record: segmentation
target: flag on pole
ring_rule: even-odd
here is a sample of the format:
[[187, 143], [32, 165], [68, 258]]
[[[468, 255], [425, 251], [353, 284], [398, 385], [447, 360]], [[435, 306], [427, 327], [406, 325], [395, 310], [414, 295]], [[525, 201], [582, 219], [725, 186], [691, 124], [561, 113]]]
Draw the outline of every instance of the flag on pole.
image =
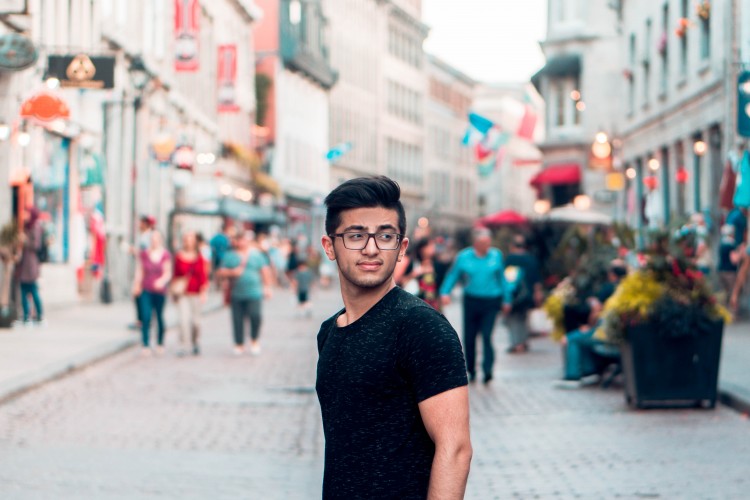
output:
[[516, 134], [518, 137], [529, 141], [533, 140], [533, 136], [537, 121], [537, 116], [532, 106], [528, 103], [524, 105], [524, 114], [522, 118]]
[[341, 143], [334, 146], [326, 153], [325, 157], [328, 161], [332, 163], [347, 153], [353, 148], [353, 144], [350, 142], [344, 142], [346, 143]]
[[487, 118], [472, 112], [468, 114], [469, 125], [463, 139], [463, 144], [466, 146], [474, 146], [485, 137], [494, 126], [494, 122], [493, 122]]

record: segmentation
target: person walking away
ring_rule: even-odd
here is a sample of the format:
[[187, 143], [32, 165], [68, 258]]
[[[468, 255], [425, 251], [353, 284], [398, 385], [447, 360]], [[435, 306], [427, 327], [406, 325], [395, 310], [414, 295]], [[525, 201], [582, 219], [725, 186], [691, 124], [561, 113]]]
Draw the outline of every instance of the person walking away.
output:
[[296, 290], [298, 302], [298, 310], [300, 317], [306, 316], [308, 317], [312, 315], [312, 311], [309, 300], [309, 295], [312, 283], [314, 280], [315, 276], [313, 272], [309, 267], [307, 262], [301, 261], [298, 266], [294, 276], [294, 286]]
[[230, 302], [234, 342], [234, 351], [236, 355], [240, 355], [244, 352], [245, 330], [245, 323], [249, 320], [250, 328], [250, 352], [254, 355], [260, 354], [261, 350], [259, 340], [262, 317], [262, 302], [264, 298], [270, 298], [273, 278], [268, 262], [264, 254], [253, 245], [253, 235], [249, 232], [241, 232], [236, 239], [236, 249], [226, 254], [218, 272], [219, 277], [232, 280]]
[[139, 253], [133, 287], [133, 296], [140, 296], [140, 307], [142, 316], [141, 332], [142, 336], [143, 356], [151, 355], [150, 344], [150, 330], [152, 317], [156, 316], [157, 332], [157, 354], [162, 354], [164, 350], [164, 342], [165, 326], [163, 313], [166, 298], [167, 288], [172, 276], [172, 261], [170, 253], [165, 249], [161, 233], [157, 230], [151, 230], [150, 246]]
[[500, 250], [491, 246], [491, 232], [485, 228], [479, 228], [474, 230], [472, 247], [466, 248], [459, 252], [440, 289], [441, 300], [444, 306], [451, 303], [450, 294], [460, 277], [464, 279], [463, 308], [463, 336], [467, 367], [470, 382], [476, 380], [476, 346], [477, 336], [481, 333], [483, 341], [483, 360], [484, 384], [489, 383], [493, 379], [494, 351], [492, 343], [492, 334], [497, 315], [501, 308], [505, 316], [511, 311], [511, 291], [505, 282], [503, 255]]
[[463, 499], [472, 453], [469, 426], [469, 409], [466, 370], [458, 336], [447, 320], [427, 304], [396, 286], [393, 277], [395, 265], [407, 249], [406, 220], [398, 184], [383, 176], [348, 180], [336, 188], [324, 199], [327, 210], [322, 245], [329, 260], [337, 263], [344, 308], [322, 323], [317, 337], [319, 354], [316, 388], [322, 412], [325, 446], [323, 499], [381, 498], [408, 499], [422, 498]]
[[191, 231], [184, 235], [182, 248], [175, 254], [173, 275], [170, 290], [176, 302], [179, 318], [179, 341], [180, 345], [177, 355], [181, 357], [187, 354], [187, 339], [190, 338], [193, 355], [199, 355], [200, 319], [201, 309], [206, 300], [208, 282], [206, 270], [206, 263], [198, 247], [197, 235]]
[[[27, 207], [24, 212], [24, 229], [19, 238], [20, 252], [17, 268], [17, 279], [20, 284], [21, 300], [23, 315], [23, 326], [44, 325], [42, 303], [37, 282], [40, 276], [41, 264], [39, 258], [39, 252], [43, 245], [43, 228], [39, 219], [39, 210], [35, 207]], [[32, 300], [35, 312], [35, 318], [32, 324], [31, 307], [29, 296]]]
[[540, 266], [536, 257], [528, 252], [526, 240], [523, 235], [515, 235], [510, 246], [510, 251], [505, 264], [505, 274], [506, 282], [510, 282], [509, 275], [514, 275], [516, 279], [512, 297], [511, 310], [505, 319], [509, 335], [509, 342], [508, 353], [518, 353], [527, 352], [529, 348], [528, 341], [529, 337], [528, 322], [529, 311], [536, 306], [536, 297], [540, 297], [542, 293], [542, 288]]
[[[156, 221], [153, 216], [143, 215], [139, 218], [138, 234], [135, 247], [130, 249], [136, 261], [137, 266], [140, 253], [149, 248], [151, 240], [151, 232], [155, 229]], [[128, 326], [134, 330], [141, 330], [143, 317], [141, 309], [141, 300], [140, 295], [134, 295], [133, 297], [136, 314], [136, 321]]]
[[212, 269], [216, 271], [221, 267], [224, 257], [231, 249], [233, 241], [237, 233], [235, 225], [229, 220], [225, 219], [222, 225], [221, 231], [212, 237], [209, 243], [212, 251]]
[[430, 238], [422, 238], [416, 242], [413, 254], [415, 263], [411, 273], [404, 276], [406, 283], [415, 279], [417, 291], [416, 296], [424, 301], [438, 311], [442, 311], [442, 304], [438, 292], [438, 277], [434, 261], [436, 249], [434, 240]]

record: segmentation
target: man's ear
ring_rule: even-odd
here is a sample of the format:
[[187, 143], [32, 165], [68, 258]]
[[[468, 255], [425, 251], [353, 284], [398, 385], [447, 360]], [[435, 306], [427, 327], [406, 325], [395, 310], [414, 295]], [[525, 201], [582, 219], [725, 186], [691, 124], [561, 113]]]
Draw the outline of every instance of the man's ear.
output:
[[330, 261], [335, 261], [336, 259], [335, 252], [333, 246], [333, 240], [329, 236], [325, 235], [321, 238], [321, 243], [326, 254]]
[[409, 239], [405, 237], [402, 241], [399, 250], [398, 261], [400, 262], [403, 258], [405, 255], [409, 245]]

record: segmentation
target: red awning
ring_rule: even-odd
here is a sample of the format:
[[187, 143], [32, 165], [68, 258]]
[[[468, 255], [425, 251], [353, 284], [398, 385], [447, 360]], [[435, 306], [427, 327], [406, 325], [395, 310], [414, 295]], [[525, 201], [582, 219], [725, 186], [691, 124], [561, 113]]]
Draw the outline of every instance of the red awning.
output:
[[581, 182], [581, 170], [579, 164], [561, 164], [550, 166], [542, 171], [529, 181], [532, 186], [537, 188], [543, 185], [575, 184]]

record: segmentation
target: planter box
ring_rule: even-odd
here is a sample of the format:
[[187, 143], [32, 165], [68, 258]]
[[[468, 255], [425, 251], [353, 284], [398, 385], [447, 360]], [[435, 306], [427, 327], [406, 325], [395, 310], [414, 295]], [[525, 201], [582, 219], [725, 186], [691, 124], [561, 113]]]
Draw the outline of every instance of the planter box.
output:
[[659, 407], [696, 407], [713, 408], [716, 402], [718, 378], [723, 330], [723, 322], [717, 322], [712, 324], [709, 332], [701, 332], [697, 335], [677, 338], [661, 334], [655, 330], [655, 325], [645, 324], [629, 327], [626, 333], [627, 340], [621, 347], [622, 365], [626, 383], [625, 394], [627, 403], [632, 407], [638, 408]]

